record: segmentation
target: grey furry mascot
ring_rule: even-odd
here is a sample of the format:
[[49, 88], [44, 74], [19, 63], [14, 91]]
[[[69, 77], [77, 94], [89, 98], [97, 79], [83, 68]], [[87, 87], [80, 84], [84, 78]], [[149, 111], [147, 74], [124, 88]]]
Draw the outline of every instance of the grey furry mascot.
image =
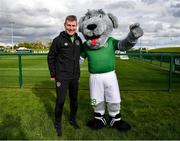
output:
[[[130, 31], [125, 39], [121, 40], [114, 39], [113, 37], [109, 37], [114, 28], [118, 28], [118, 23], [117, 19], [114, 15], [110, 13], [106, 13], [101, 9], [99, 10], [89, 10], [84, 16], [80, 18], [79, 25], [79, 31], [82, 33], [86, 40], [82, 48], [81, 53], [81, 57], [80, 61], [83, 62], [87, 57], [88, 63], [88, 69], [90, 73], [89, 83], [90, 85], [90, 89], [91, 103], [93, 107], [94, 111], [94, 117], [86, 125], [92, 129], [100, 129], [104, 127], [108, 124], [109, 126], [117, 129], [120, 131], [128, 131], [131, 127], [126, 121], [122, 120], [120, 109], [120, 103], [121, 101], [119, 88], [117, 78], [115, 72], [115, 50], [125, 51], [133, 47], [136, 43], [139, 37], [143, 36], [143, 31], [138, 23], [134, 24], [129, 27]], [[107, 105], [108, 118], [105, 117], [105, 108]]]

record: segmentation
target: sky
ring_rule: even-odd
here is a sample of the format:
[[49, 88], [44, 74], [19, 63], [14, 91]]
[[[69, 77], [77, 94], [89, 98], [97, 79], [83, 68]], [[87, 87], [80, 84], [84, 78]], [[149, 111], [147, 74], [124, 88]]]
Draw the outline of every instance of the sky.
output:
[[135, 47], [147, 47], [180, 46], [180, 0], [0, 0], [0, 45], [8, 44], [11, 45], [12, 43], [12, 36], [13, 38], [13, 44], [21, 42], [25, 42], [46, 41], [51, 40], [57, 36], [64, 28], [64, 21], [66, 16], [72, 14], [76, 15], [78, 19], [86, 13], [88, 9], [103, 9], [107, 13], [111, 13], [118, 18], [119, 27], [112, 32], [111, 36], [121, 40], [125, 38], [129, 31], [129, 26], [134, 23], [139, 23], [144, 31], [143, 37], [141, 37]]

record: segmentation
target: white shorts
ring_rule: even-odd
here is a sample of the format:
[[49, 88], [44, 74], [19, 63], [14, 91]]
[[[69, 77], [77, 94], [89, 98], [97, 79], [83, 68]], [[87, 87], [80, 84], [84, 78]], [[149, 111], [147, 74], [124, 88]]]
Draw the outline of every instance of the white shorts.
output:
[[93, 105], [97, 105], [99, 103], [103, 102], [103, 101], [111, 103], [120, 103], [121, 99], [120, 97], [120, 93], [117, 78], [114, 70], [110, 72], [99, 74], [90, 74], [90, 77], [89, 82], [90, 86], [91, 104]]

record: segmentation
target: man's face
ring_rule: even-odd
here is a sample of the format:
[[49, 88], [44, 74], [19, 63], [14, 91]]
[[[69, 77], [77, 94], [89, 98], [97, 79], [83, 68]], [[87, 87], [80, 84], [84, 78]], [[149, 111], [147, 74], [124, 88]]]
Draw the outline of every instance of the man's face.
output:
[[67, 20], [65, 24], [65, 29], [67, 33], [71, 36], [74, 35], [77, 30], [77, 21], [71, 21]]

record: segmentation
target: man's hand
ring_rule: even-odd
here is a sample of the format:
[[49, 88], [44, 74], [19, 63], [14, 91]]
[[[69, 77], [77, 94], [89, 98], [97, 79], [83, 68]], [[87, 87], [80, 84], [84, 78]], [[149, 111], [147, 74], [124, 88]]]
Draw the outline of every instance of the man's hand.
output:
[[53, 77], [51, 77], [50, 80], [54, 81], [56, 79]]
[[142, 28], [141, 28], [139, 23], [135, 23], [135, 24], [130, 25], [129, 30], [130, 28], [130, 33], [132, 36], [133, 37], [135, 38], [133, 39], [137, 39], [142, 36], [143, 36], [143, 32]]
[[80, 56], [79, 63], [79, 64], [83, 64], [85, 59], [84, 58]]

